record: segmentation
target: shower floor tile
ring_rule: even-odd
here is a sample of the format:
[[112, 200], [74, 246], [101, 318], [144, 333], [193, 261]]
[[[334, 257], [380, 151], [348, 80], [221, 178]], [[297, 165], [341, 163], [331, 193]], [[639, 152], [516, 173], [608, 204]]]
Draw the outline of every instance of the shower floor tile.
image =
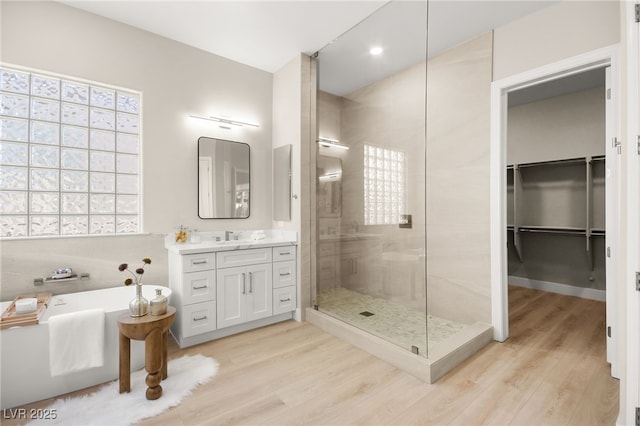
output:
[[344, 288], [334, 288], [317, 294], [317, 301], [320, 311], [332, 316], [400, 346], [410, 351], [414, 345], [419, 348], [419, 354], [426, 356], [427, 352], [427, 344], [431, 347], [441, 341], [461, 331], [466, 326], [453, 321], [442, 319], [408, 307], [397, 302], [364, 294]]

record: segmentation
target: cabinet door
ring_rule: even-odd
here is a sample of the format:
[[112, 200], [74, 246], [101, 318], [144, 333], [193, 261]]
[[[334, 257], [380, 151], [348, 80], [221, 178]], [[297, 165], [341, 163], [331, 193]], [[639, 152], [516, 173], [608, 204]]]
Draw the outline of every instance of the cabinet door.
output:
[[217, 309], [217, 329], [238, 324], [245, 322], [246, 314], [246, 299], [248, 279], [245, 267], [237, 267], [235, 268], [226, 268], [217, 270], [217, 283], [216, 287]]
[[257, 319], [267, 317], [272, 315], [272, 264], [260, 264], [246, 267], [247, 288], [246, 299], [247, 312], [246, 319], [248, 321]]

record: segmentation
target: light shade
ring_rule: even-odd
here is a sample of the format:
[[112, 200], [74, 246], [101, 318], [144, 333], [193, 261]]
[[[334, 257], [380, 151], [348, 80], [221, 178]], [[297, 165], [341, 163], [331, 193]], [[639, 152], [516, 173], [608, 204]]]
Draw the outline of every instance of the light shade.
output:
[[341, 144], [339, 140], [321, 137], [319, 137], [317, 141], [317, 143], [321, 146], [329, 148], [335, 148], [345, 150], [349, 150], [349, 147], [345, 145]]
[[259, 127], [259, 125], [255, 123], [246, 122], [237, 120], [233, 120], [228, 118], [213, 116], [206, 117], [197, 115], [190, 115], [190, 117], [204, 120], [217, 122], [221, 128], [231, 129], [230, 125], [231, 126], [242, 127], [246, 126], [255, 127]]

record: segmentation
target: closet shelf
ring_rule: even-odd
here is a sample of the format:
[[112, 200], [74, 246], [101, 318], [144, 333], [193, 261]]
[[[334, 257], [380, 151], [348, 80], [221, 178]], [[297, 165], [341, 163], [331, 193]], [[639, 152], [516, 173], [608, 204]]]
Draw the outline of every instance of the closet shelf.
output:
[[[570, 218], [569, 223], [586, 224], [598, 223], [593, 214], [603, 211], [602, 192], [604, 177], [603, 163], [605, 155], [597, 155], [517, 164], [507, 165], [507, 199], [509, 206], [507, 213], [509, 222], [507, 229], [512, 237], [514, 251], [520, 262], [524, 262], [523, 250], [526, 243], [521, 234], [540, 234], [564, 236], [577, 236], [585, 239], [585, 251], [592, 270], [594, 265], [593, 258], [594, 254], [592, 237], [600, 238], [606, 234], [603, 228], [594, 228], [590, 226], [580, 227], [541, 225], [526, 225], [526, 223], [543, 223], [556, 218], [559, 214]], [[598, 188], [598, 192], [594, 194], [594, 188]]]
[[534, 226], [520, 226], [519, 229], [520, 232], [543, 233], [551, 233], [573, 235], [586, 235], [586, 228], [562, 227]]
[[564, 165], [573, 163], [578, 164], [582, 163], [583, 165], [586, 161], [586, 157], [582, 157], [578, 158], [574, 158], [555, 160], [527, 163], [518, 164], [518, 168], [531, 167], [551, 166], [558, 165]]

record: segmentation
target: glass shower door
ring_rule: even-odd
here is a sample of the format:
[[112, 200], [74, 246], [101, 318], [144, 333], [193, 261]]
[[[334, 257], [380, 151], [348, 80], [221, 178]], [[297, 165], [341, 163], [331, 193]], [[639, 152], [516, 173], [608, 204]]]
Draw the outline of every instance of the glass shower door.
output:
[[[427, 327], [425, 265], [425, 181], [426, 2], [390, 2], [357, 26], [318, 53], [319, 90], [318, 95], [317, 209], [318, 233], [317, 281], [315, 303], [320, 311], [421, 356], [427, 356]], [[374, 56], [370, 51], [369, 41], [381, 40], [382, 52]], [[392, 69], [381, 64], [395, 64]]]

